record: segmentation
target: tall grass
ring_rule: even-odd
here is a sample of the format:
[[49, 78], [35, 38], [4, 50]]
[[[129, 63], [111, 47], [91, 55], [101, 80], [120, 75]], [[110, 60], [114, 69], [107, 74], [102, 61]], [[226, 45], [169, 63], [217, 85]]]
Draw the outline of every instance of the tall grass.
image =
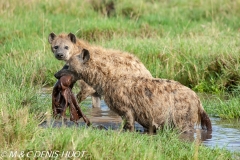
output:
[[229, 100], [227, 97], [227, 100], [222, 98], [216, 97], [212, 97], [212, 98], [204, 100], [204, 105], [205, 107], [207, 112], [211, 114], [212, 116], [219, 117], [225, 119], [230, 119], [239, 118], [240, 116], [240, 112], [239, 108], [240, 104], [239, 97], [231, 97]]
[[[69, 1], [61, 1], [57, 3], [46, 1], [38, 1], [36, 0], [29, 3], [9, 2], [1, 2], [2, 13], [1, 26], [4, 30], [0, 33], [1, 43], [4, 51], [8, 53], [23, 51], [27, 54], [32, 51], [41, 53], [38, 63], [42, 61], [43, 65], [48, 66], [47, 60], [52, 58], [49, 51], [46, 39], [48, 33], [53, 31], [57, 33], [64, 32], [71, 32], [75, 33], [80, 37], [93, 43], [100, 44], [104, 46], [131, 52], [135, 54], [140, 58], [155, 77], [174, 79], [198, 91], [207, 92], [212, 92], [231, 91], [232, 87], [239, 85], [240, 78], [239, 67], [239, 29], [240, 23], [236, 20], [240, 14], [237, 8], [240, 4], [236, 1], [230, 2], [223, 0], [220, 2], [215, 0], [190, 2], [184, 1], [179, 2], [175, 1], [163, 1], [159, 2], [151, 1], [148, 2], [143, 0], [138, 3], [133, 3], [123, 0], [111, 1], [114, 5], [114, 13], [110, 16], [106, 16], [102, 11], [110, 1], [72, 1], [69, 5]], [[43, 79], [52, 85], [52, 83], [47, 80], [51, 76], [43, 75], [47, 78]], [[50, 72], [44, 72], [46, 75]]]
[[[47, 39], [49, 33], [74, 32], [78, 37], [97, 45], [127, 51], [137, 55], [155, 77], [174, 79], [200, 92], [220, 93], [229, 92], [237, 97], [226, 102], [222, 100], [205, 101], [206, 110], [216, 116], [235, 118], [239, 118], [239, 94], [240, 74], [239, 63], [240, 59], [239, 52], [240, 5], [239, 1], [217, 0], [174, 1], [164, 0], [160, 1], [152, 0], [141, 0], [137, 3], [124, 0], [102, 0], [98, 1], [94, 0], [73, 1], [63, 0], [58, 1], [38, 0], [24, 1], [10, 0], [8, 1], [0, 1], [0, 45], [1, 49], [0, 58], [1, 73], [0, 80], [0, 138], [1, 144], [0, 151], [7, 151], [16, 150], [20, 151], [55, 150], [84, 150], [88, 152], [85, 159], [124, 159], [128, 157], [135, 159], [193, 159], [194, 155], [200, 159], [233, 159], [233, 154], [223, 149], [210, 149], [203, 146], [196, 148], [194, 143], [182, 142], [177, 138], [178, 134], [174, 132], [164, 131], [155, 136], [142, 135], [129, 133], [107, 132], [82, 128], [39, 128], [38, 124], [51, 113], [51, 97], [42, 97], [39, 93], [42, 87], [48, 85], [52, 86], [56, 80], [52, 75], [62, 67], [64, 63], [57, 60], [52, 55]], [[113, 3], [114, 7], [108, 6]]]

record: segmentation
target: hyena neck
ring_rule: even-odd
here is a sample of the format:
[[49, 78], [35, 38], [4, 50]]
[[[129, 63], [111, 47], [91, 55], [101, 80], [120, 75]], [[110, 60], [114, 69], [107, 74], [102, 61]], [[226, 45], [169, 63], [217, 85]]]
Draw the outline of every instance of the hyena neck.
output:
[[115, 86], [108, 86], [112, 84], [111, 82], [113, 78], [114, 77], [110, 76], [111, 75], [106, 76], [107, 73], [102, 71], [99, 67], [98, 69], [94, 67], [94, 69], [86, 68], [88, 69], [83, 69], [81, 72], [82, 79], [89, 85], [95, 89], [100, 95], [103, 95], [108, 91], [109, 87], [111, 88]]

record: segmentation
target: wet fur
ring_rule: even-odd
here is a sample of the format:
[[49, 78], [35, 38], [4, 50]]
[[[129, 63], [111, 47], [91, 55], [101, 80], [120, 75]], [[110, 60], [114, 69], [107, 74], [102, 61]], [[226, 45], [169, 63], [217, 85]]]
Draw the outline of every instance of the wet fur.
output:
[[[175, 81], [141, 76], [141, 74], [135, 75], [124, 71], [141, 62], [130, 62], [131, 56], [127, 55], [119, 55], [108, 52], [104, 54], [92, 49], [88, 50], [83, 49], [82, 51], [77, 52], [73, 55], [71, 57], [68, 62], [70, 67], [69, 70], [63, 70], [58, 74], [73, 74], [78, 79], [83, 79], [87, 84], [91, 86], [99, 93], [104, 96], [104, 99], [109, 108], [121, 116], [126, 122], [124, 127], [132, 132], [134, 129], [134, 122], [136, 121], [151, 131], [161, 128], [165, 125], [170, 125], [175, 127], [182, 131], [190, 131], [194, 129], [195, 124], [201, 124], [203, 129], [212, 130], [211, 121], [204, 110], [200, 101], [195, 92], [179, 83]], [[113, 69], [120, 64], [126, 67], [121, 71], [117, 72]], [[123, 61], [120, 59], [126, 59]]]

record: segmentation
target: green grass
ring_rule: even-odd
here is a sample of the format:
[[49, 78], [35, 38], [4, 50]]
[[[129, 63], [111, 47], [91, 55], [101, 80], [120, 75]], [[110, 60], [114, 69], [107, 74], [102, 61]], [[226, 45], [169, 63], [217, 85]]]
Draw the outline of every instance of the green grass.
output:
[[240, 109], [239, 111], [240, 102], [239, 97], [230, 97], [230, 99], [222, 99], [218, 97], [213, 98], [212, 96], [212, 98], [204, 100], [204, 104], [206, 111], [212, 115], [212, 116], [219, 117], [225, 119], [230, 119], [239, 118], [240, 116]]
[[[107, 48], [113, 48], [130, 52], [138, 56], [150, 71], [154, 77], [166, 78], [176, 80], [198, 92], [215, 94], [217, 98], [211, 99], [202, 97], [203, 104], [209, 114], [215, 116], [227, 119], [240, 117], [239, 109], [240, 63], [240, 43], [239, 38], [240, 20], [239, 1], [218, 0], [172, 1], [141, 0], [136, 3], [125, 0], [114, 0], [115, 9], [107, 16], [107, 6], [111, 0], [98, 1], [94, 0], [73, 1], [62, 0], [58, 1], [38, 0], [26, 1], [9, 0], [0, 2], [0, 45], [1, 49], [0, 64], [1, 71], [0, 84], [0, 138], [1, 144], [0, 151], [21, 150], [25, 151], [52, 150], [84, 150], [88, 152], [85, 159], [124, 159], [128, 157], [136, 159], [234, 159], [233, 154], [223, 149], [216, 148], [212, 149], [202, 146], [196, 147], [195, 143], [181, 141], [177, 138], [178, 134], [171, 131], [164, 131], [155, 136], [142, 135], [130, 133], [120, 133], [112, 131], [107, 132], [81, 128], [44, 128], [37, 127], [41, 120], [51, 117], [51, 98], [40, 95], [42, 86], [52, 86], [56, 80], [52, 75], [62, 67], [64, 63], [57, 60], [53, 57], [47, 39], [49, 33], [71, 32], [93, 44], [100, 45]], [[218, 95], [232, 95], [225, 99]]]
[[[48, 59], [52, 59], [47, 42], [47, 37], [49, 33], [53, 31], [57, 33], [64, 32], [71, 32], [76, 33], [79, 37], [94, 43], [107, 47], [128, 51], [137, 55], [143, 62], [155, 77], [162, 77], [176, 80], [198, 91], [211, 92], [231, 91], [232, 87], [239, 85], [240, 81], [239, 56], [239, 30], [240, 22], [236, 20], [240, 14], [237, 8], [238, 2], [229, 2], [225, 0], [219, 1], [213, 0], [208, 2], [203, 0], [189, 3], [188, 1], [176, 2], [178, 1], [148, 2], [142, 0], [137, 4], [122, 0], [114, 2], [115, 6], [114, 14], [108, 18], [103, 13], [104, 5], [94, 8], [96, 1], [92, 0], [91, 3], [84, 1], [83, 2], [73, 1], [70, 6], [67, 1], [61, 1], [57, 4], [53, 2], [35, 0], [30, 3], [19, 3], [14, 1], [12, 2], [2, 2], [1, 22], [0, 27], [4, 29], [0, 35], [4, 53], [21, 52], [28, 54], [33, 52], [41, 54], [37, 63], [41, 62], [45, 66], [49, 66]], [[44, 81], [49, 84], [53, 83], [52, 81], [48, 82], [53, 72], [44, 72], [46, 77]], [[59, 62], [55, 61], [54, 66], [59, 66]]]
[[[38, 151], [58, 152], [58, 160], [65, 157], [61, 157], [62, 153], [69, 151], [87, 151], [84, 155], [83, 159], [124, 159], [127, 157], [131, 159], [194, 159], [194, 157], [201, 159], [232, 159], [233, 153], [226, 150], [217, 148], [212, 149], [199, 145], [197, 141], [192, 143], [179, 140], [177, 132], [166, 129], [153, 136], [148, 135], [117, 131], [105, 131], [82, 128], [67, 128], [63, 127], [59, 128], [45, 128], [37, 127], [35, 122], [30, 119], [28, 114], [26, 116], [27, 109], [25, 108], [17, 111], [14, 118], [6, 119], [1, 115], [1, 120], [5, 119], [2, 124], [1, 131], [2, 131], [1, 135], [2, 145], [1, 149], [9, 153], [14, 150], [20, 153], [22, 151], [26, 154], [31, 151], [32, 159]], [[57, 158], [54, 155], [51, 159]]]
[[[189, 144], [191, 143], [184, 142], [179, 141], [177, 134], [171, 131], [167, 131], [154, 136], [143, 135], [139, 134], [127, 133], [122, 133], [115, 131], [102, 131], [90, 129], [64, 128], [58, 129], [48, 129], [35, 134], [39, 138], [34, 140], [27, 145], [27, 150], [38, 150], [40, 146], [42, 150], [61, 150], [66, 151], [70, 150], [77, 151], [88, 151], [83, 159], [124, 159], [127, 157], [130, 159], [193, 159], [195, 152], [198, 152], [198, 158], [200, 159], [204, 158], [213, 159], [224, 159], [231, 158], [231, 154], [225, 150], [217, 149], [213, 151], [208, 148], [200, 146], [198, 149], [195, 143]], [[206, 155], [202, 155], [206, 152], [210, 152]], [[51, 137], [50, 139], [45, 137]]]

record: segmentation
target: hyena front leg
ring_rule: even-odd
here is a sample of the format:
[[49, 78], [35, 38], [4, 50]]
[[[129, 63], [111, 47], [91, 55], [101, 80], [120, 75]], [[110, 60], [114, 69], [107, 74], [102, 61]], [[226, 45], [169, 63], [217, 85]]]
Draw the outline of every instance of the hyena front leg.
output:
[[92, 99], [92, 107], [95, 108], [100, 108], [101, 98], [101, 96], [96, 92], [92, 94], [91, 93]]
[[83, 80], [79, 80], [80, 91], [79, 92], [77, 95], [78, 101], [79, 103], [86, 99], [87, 97], [91, 95], [92, 97], [92, 106], [93, 108], [98, 107], [100, 108], [100, 104], [101, 96], [91, 87], [85, 82]]

